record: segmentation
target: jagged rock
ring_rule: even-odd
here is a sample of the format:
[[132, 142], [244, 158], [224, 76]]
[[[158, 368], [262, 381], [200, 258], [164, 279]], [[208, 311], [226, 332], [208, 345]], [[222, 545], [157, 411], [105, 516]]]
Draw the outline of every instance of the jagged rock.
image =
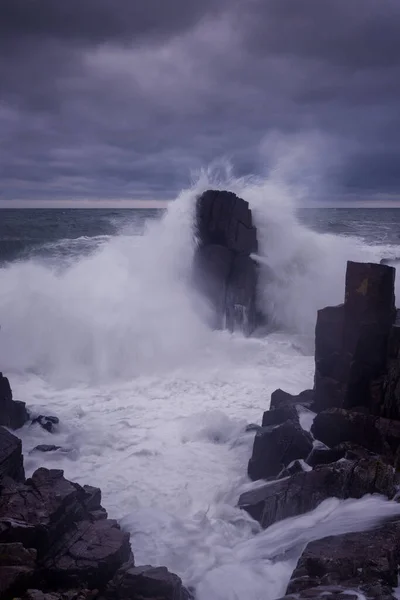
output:
[[21, 440], [2, 427], [0, 427], [0, 482], [6, 476], [10, 477], [18, 481], [25, 481], [25, 476], [23, 464], [22, 445]]
[[277, 389], [272, 393], [271, 398], [270, 409], [284, 408], [282, 407], [301, 405], [306, 407], [310, 407], [314, 400], [314, 390], [305, 390], [297, 395], [293, 395], [286, 392], [280, 389]]
[[336, 446], [344, 442], [351, 442], [365, 448], [371, 452], [394, 458], [400, 444], [400, 421], [396, 421], [361, 413], [348, 411], [343, 409], [332, 409], [319, 413], [315, 418], [311, 429], [314, 437], [331, 447]]
[[157, 567], [145, 566], [135, 567], [132, 563], [128, 563], [121, 568], [107, 587], [101, 600], [188, 600], [190, 596], [187, 590], [183, 587], [181, 579], [176, 575], [171, 573], [164, 567]]
[[197, 199], [195, 230], [198, 241], [193, 263], [193, 279], [196, 287], [209, 302], [212, 314], [210, 325], [217, 329], [227, 328], [232, 331], [238, 329], [249, 335], [256, 326], [257, 317], [256, 298], [256, 290], [258, 278], [258, 267], [250, 255], [257, 251], [257, 234], [252, 222], [252, 215], [247, 202], [230, 192], [224, 191], [208, 190]]
[[312, 449], [312, 440], [311, 435], [303, 430], [298, 422], [294, 421], [288, 421], [275, 427], [263, 427], [256, 435], [254, 441], [252, 456], [249, 462], [248, 469], [249, 477], [254, 480], [261, 479], [265, 479], [279, 474], [283, 467], [287, 466], [293, 461], [300, 458], [306, 458]]
[[330, 464], [344, 458], [351, 460], [356, 460], [364, 458], [369, 459], [377, 455], [370, 452], [364, 448], [355, 444], [348, 442], [344, 442], [332, 448], [322, 447], [314, 447], [310, 455], [307, 459], [307, 464], [313, 467], [320, 465]]
[[59, 424], [59, 418], [54, 416], [48, 416], [40, 415], [32, 419], [32, 424], [39, 424], [42, 428], [51, 433], [55, 432], [55, 426]]
[[32, 580], [36, 564], [36, 551], [33, 549], [26, 549], [21, 543], [5, 544], [0, 544], [0, 598], [12, 597], [26, 589]]
[[356, 461], [345, 460], [325, 466], [318, 466], [313, 471], [299, 473], [288, 478], [272, 482], [243, 494], [239, 499], [239, 507], [245, 510], [265, 528], [276, 522], [286, 518], [299, 515], [314, 509], [324, 500], [333, 497], [344, 499], [349, 498], [359, 498], [368, 493], [378, 493], [391, 498], [396, 494], [395, 473], [393, 468], [376, 459], [364, 459]]
[[[327, 585], [304, 589], [298, 593], [286, 595], [286, 596], [278, 600], [361, 600], [360, 589], [352, 587], [354, 588], [330, 585]], [[396, 600], [396, 597], [392, 593], [391, 588], [384, 586], [378, 584], [372, 588], [368, 589], [368, 593], [362, 597], [368, 600]]]
[[299, 460], [295, 460], [297, 461], [294, 461], [281, 471], [278, 476], [277, 479], [281, 479], [292, 476], [293, 475], [297, 473], [299, 473], [311, 470], [311, 466], [310, 468], [305, 462]]
[[[305, 550], [292, 576], [287, 593], [292, 594], [302, 592], [308, 588], [316, 588], [321, 590], [321, 586], [334, 585], [339, 585], [343, 588], [359, 589], [372, 598], [382, 598], [384, 594], [391, 594], [391, 587], [397, 587], [397, 574], [400, 557], [400, 521], [386, 524], [371, 531], [352, 533], [326, 538], [309, 543]], [[378, 595], [369, 595], [373, 589], [378, 590]]]
[[288, 420], [293, 421], [299, 421], [299, 416], [295, 406], [289, 405], [283, 405], [276, 408], [264, 412], [262, 422], [262, 427], [273, 426], [282, 424]]
[[375, 401], [371, 393], [371, 384], [384, 375], [387, 359], [388, 342], [395, 318], [394, 289], [395, 268], [388, 266], [369, 263], [347, 262], [345, 301], [343, 305], [335, 307], [328, 307], [318, 312], [316, 331], [315, 370], [315, 400], [314, 409], [318, 411], [333, 407], [344, 408], [351, 408], [355, 406], [363, 406], [371, 408]]
[[128, 533], [122, 531], [116, 521], [108, 520], [99, 520], [95, 522], [83, 521], [72, 524], [66, 533], [50, 546], [46, 554], [40, 558], [39, 563], [40, 574], [47, 584], [56, 587], [67, 587], [85, 584], [89, 588], [101, 588], [112, 578], [120, 566], [129, 559], [131, 552]]
[[13, 400], [12, 391], [7, 377], [0, 373], [0, 425], [12, 429], [17, 429], [23, 426], [28, 420], [29, 416], [24, 402], [16, 401]]

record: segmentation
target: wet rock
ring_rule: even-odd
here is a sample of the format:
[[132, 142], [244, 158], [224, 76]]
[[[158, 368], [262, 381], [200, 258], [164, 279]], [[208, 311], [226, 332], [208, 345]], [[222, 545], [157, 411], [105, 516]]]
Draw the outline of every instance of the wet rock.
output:
[[376, 454], [370, 452], [364, 448], [355, 444], [347, 442], [344, 442], [332, 448], [322, 447], [314, 447], [310, 455], [307, 459], [307, 464], [313, 467], [320, 465], [330, 464], [344, 458], [349, 460], [368, 459], [374, 457], [376, 458]]
[[280, 472], [277, 478], [278, 479], [289, 477], [297, 473], [299, 473], [311, 470], [311, 467], [306, 463], [303, 461], [298, 460], [294, 461], [290, 464], [284, 469]]
[[344, 442], [349, 442], [361, 446], [374, 453], [394, 457], [400, 444], [400, 422], [371, 415], [339, 409], [331, 409], [320, 413], [315, 417], [311, 431], [316, 438], [331, 447], [336, 446]]
[[250, 255], [257, 251], [257, 234], [252, 222], [252, 216], [248, 203], [234, 194], [226, 191], [208, 190], [197, 199], [195, 230], [198, 243], [193, 262], [193, 279], [196, 287], [207, 300], [211, 309], [210, 325], [217, 329], [227, 328], [232, 331], [238, 329], [249, 335], [257, 325], [256, 291], [258, 278], [258, 267]]
[[96, 590], [80, 589], [73, 590], [73, 589], [63, 591], [59, 590], [55, 592], [44, 592], [40, 590], [33, 589], [29, 589], [23, 596], [22, 600], [96, 600], [98, 594]]
[[135, 567], [131, 562], [121, 568], [107, 587], [101, 600], [186, 600], [190, 598], [188, 591], [183, 587], [182, 582], [178, 576], [169, 572], [165, 567], [157, 567], [145, 566]]
[[67, 531], [53, 544], [49, 548], [46, 554], [40, 558], [39, 566], [41, 577], [45, 580], [47, 585], [66, 587], [84, 583], [89, 588], [102, 587], [112, 578], [120, 566], [129, 559], [131, 552], [128, 533], [122, 531], [116, 521], [106, 520], [99, 520], [95, 522], [83, 521], [72, 524]]
[[371, 393], [371, 384], [384, 375], [387, 361], [388, 342], [396, 315], [394, 300], [394, 286], [395, 268], [384, 265], [347, 262], [345, 300], [342, 306], [324, 308], [318, 312], [316, 329], [315, 372], [315, 402], [314, 407], [317, 412], [331, 407], [346, 408], [361, 406], [371, 408], [375, 401]]
[[0, 598], [12, 597], [26, 589], [30, 584], [32, 580], [36, 564], [36, 551], [32, 549], [26, 549], [21, 543], [5, 544], [0, 544]]
[[2, 427], [0, 427], [0, 482], [6, 476], [14, 479], [17, 481], [25, 481], [25, 476], [23, 464], [22, 445], [21, 440]]
[[48, 416], [40, 415], [32, 419], [32, 424], [39, 424], [42, 428], [51, 433], [55, 432], [55, 428], [59, 423], [59, 418], [58, 418], [54, 416]]
[[12, 391], [8, 378], [4, 376], [0, 372], [0, 425], [12, 429], [19, 429], [26, 423], [29, 417], [25, 403], [23, 402], [13, 400]]
[[[278, 600], [360, 600], [361, 598], [359, 589], [332, 585], [325, 585], [316, 587], [304, 589], [298, 593], [286, 595]], [[392, 594], [391, 589], [386, 586], [379, 585], [362, 597], [368, 600], [396, 600], [395, 596]]]
[[263, 427], [279, 425], [284, 423], [287, 421], [299, 421], [299, 416], [297, 411], [294, 405], [283, 405], [276, 408], [264, 412], [262, 422]]
[[310, 407], [313, 402], [314, 398], [314, 390], [305, 390], [297, 395], [293, 395], [286, 392], [280, 389], [277, 389], [272, 393], [271, 398], [270, 409], [275, 409], [290, 406], [302, 405], [306, 407]]
[[72, 524], [87, 518], [88, 512], [85, 503], [85, 492], [80, 486], [65, 479], [61, 470], [51, 470], [39, 468], [25, 484], [18, 483], [8, 479], [4, 482], [0, 495], [0, 541], [8, 543], [21, 542], [27, 547], [35, 548], [40, 556], [68, 530]]
[[245, 431], [248, 432], [256, 432], [261, 431], [262, 427], [259, 425], [253, 423], [249, 423], [245, 428]]
[[359, 589], [372, 598], [382, 598], [386, 594], [391, 594], [391, 587], [397, 587], [397, 574], [400, 557], [400, 522], [396, 521], [384, 525], [371, 531], [353, 533], [325, 538], [308, 544], [292, 576], [287, 592], [292, 594], [302, 592], [308, 588], [316, 588], [321, 590], [321, 586], [331, 585], [339, 585], [344, 589], [348, 588]]
[[59, 446], [42, 444], [35, 447], [30, 451], [30, 453], [37, 452], [51, 452], [59, 450], [62, 450], [62, 447]]
[[276, 522], [286, 518], [299, 515], [314, 509], [323, 501], [331, 497], [336, 497], [341, 499], [352, 498], [359, 498], [369, 493], [378, 493], [393, 499], [396, 490], [394, 468], [376, 459], [363, 459], [356, 461], [343, 460], [329, 465], [315, 467], [312, 471], [299, 473], [288, 478], [268, 483], [263, 486], [245, 493], [239, 498], [239, 507], [245, 510], [265, 528]]
[[312, 439], [311, 435], [303, 430], [297, 421], [288, 421], [275, 427], [264, 427], [255, 436], [252, 455], [248, 467], [248, 474], [250, 478], [254, 480], [267, 478], [278, 475], [283, 468], [287, 466], [293, 461], [300, 458], [306, 458], [312, 449]]

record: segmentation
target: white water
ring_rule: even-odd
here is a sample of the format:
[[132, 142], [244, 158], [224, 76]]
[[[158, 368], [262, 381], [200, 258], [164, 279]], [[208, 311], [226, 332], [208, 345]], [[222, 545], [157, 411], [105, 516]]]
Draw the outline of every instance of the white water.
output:
[[[192, 292], [188, 283], [193, 250], [192, 221], [194, 196], [211, 184], [204, 177], [195, 189], [183, 193], [161, 222], [151, 224], [144, 236], [118, 236], [104, 242], [92, 256], [78, 259], [63, 271], [29, 260], [0, 270], [0, 364], [13, 383], [14, 395], [39, 412], [60, 416], [60, 430], [52, 436], [35, 425], [22, 430], [28, 474], [40, 464], [64, 469], [68, 478], [102, 487], [104, 506], [130, 530], [137, 563], [164, 564], [184, 578], [186, 584], [196, 587], [199, 600], [269, 600], [283, 595], [297, 559], [307, 541], [335, 533], [372, 527], [378, 518], [400, 513], [400, 506], [375, 497], [346, 502], [328, 501], [311, 514], [280, 523], [262, 533], [246, 514], [234, 508], [240, 492], [251, 487], [245, 475], [253, 437], [243, 429], [248, 422], [259, 422], [273, 390], [280, 386], [293, 394], [313, 384], [312, 338], [317, 308], [342, 301], [346, 259], [374, 260], [395, 254], [396, 249], [363, 246], [355, 240], [313, 233], [296, 223], [288, 190], [275, 183], [230, 181], [228, 186], [251, 202], [259, 232], [260, 255], [266, 264], [260, 286], [262, 301], [282, 331], [265, 337], [249, 339], [209, 331], [204, 324], [205, 305]], [[28, 454], [37, 443], [54, 443], [69, 449], [70, 453]]]

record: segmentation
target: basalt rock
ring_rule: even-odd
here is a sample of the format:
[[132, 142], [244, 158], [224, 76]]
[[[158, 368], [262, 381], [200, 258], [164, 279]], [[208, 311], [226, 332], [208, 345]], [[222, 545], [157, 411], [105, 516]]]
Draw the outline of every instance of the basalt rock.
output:
[[182, 584], [182, 582], [178, 576], [169, 572], [165, 567], [156, 567], [147, 566], [135, 567], [133, 563], [126, 563], [116, 574], [113, 580], [110, 582], [100, 600], [189, 600], [189, 594]]
[[366, 414], [339, 409], [331, 409], [320, 413], [315, 418], [312, 427], [312, 434], [319, 440], [331, 447], [337, 446], [344, 442], [350, 442], [364, 448], [373, 453], [390, 458], [394, 461], [395, 456], [400, 444], [400, 421], [393, 420]]
[[23, 402], [13, 400], [13, 397], [11, 387], [8, 378], [4, 376], [0, 372], [0, 425], [12, 429], [17, 429], [23, 426], [27, 421], [29, 417], [25, 403]]
[[249, 335], [257, 325], [256, 291], [258, 278], [258, 268], [251, 256], [258, 248], [256, 229], [253, 225], [252, 214], [247, 202], [230, 192], [224, 191], [208, 190], [198, 198], [196, 208], [195, 231], [198, 242], [193, 264], [193, 279], [196, 287], [209, 303], [211, 313], [210, 324], [215, 329], [239, 330]]
[[372, 384], [383, 377], [387, 366], [389, 342], [396, 315], [394, 299], [394, 287], [395, 269], [391, 266], [368, 263], [347, 262], [345, 301], [343, 305], [324, 308], [318, 312], [316, 331], [315, 358], [315, 397], [314, 408], [318, 411], [333, 407], [349, 409], [356, 406], [366, 406], [371, 412], [376, 410], [376, 400], [373, 396]]
[[287, 405], [283, 405], [281, 406], [264, 412], [262, 422], [262, 427], [281, 425], [287, 421], [299, 421], [299, 416], [295, 406]]
[[280, 389], [277, 389], [272, 393], [271, 398], [270, 408], [274, 409], [292, 406], [301, 405], [310, 408], [314, 400], [314, 390], [305, 390], [297, 395], [293, 395]]
[[312, 449], [312, 439], [310, 434], [302, 429], [298, 421], [288, 421], [278, 426], [263, 427], [256, 435], [254, 441], [252, 456], [249, 462], [248, 469], [249, 477], [254, 480], [261, 479], [266, 479], [273, 476], [277, 476], [281, 471], [296, 459], [306, 458]]
[[301, 593], [300, 597], [308, 597], [303, 593], [308, 589], [317, 589], [321, 595], [326, 586], [340, 586], [344, 589], [360, 590], [369, 598], [391, 598], [391, 588], [397, 587], [398, 567], [400, 559], [400, 524], [397, 520], [369, 531], [352, 533], [326, 538], [312, 542], [306, 547], [292, 576], [287, 593], [292, 594]]
[[38, 415], [38, 416], [32, 419], [32, 424], [38, 424], [44, 429], [50, 433], [54, 433], [56, 427], [59, 423], [59, 418], [54, 416], [50, 416]]
[[25, 480], [25, 476], [24, 472], [21, 440], [2, 427], [0, 427], [0, 485], [1, 487], [3, 478], [9, 477], [21, 482]]
[[324, 466], [318, 466], [313, 471], [298, 473], [288, 478], [268, 483], [261, 487], [242, 494], [239, 500], [239, 507], [245, 510], [265, 528], [280, 520], [302, 514], [314, 509], [323, 501], [334, 496], [341, 499], [352, 498], [360, 498], [366, 494], [377, 493], [393, 498], [396, 490], [394, 468], [377, 459], [363, 459], [355, 461], [343, 460], [339, 462]]

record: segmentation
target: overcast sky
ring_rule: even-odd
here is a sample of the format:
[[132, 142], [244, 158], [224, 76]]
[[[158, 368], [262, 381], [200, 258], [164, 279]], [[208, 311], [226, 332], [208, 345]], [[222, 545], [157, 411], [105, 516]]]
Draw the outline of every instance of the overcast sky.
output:
[[189, 182], [193, 171], [228, 156], [237, 175], [269, 173], [276, 148], [289, 154], [292, 144], [303, 146], [301, 166], [295, 166], [296, 178], [313, 169], [323, 172], [329, 190], [337, 196], [400, 198], [400, 0], [0, 0], [0, 204], [17, 200], [39, 201], [84, 199], [89, 200], [170, 199]]

